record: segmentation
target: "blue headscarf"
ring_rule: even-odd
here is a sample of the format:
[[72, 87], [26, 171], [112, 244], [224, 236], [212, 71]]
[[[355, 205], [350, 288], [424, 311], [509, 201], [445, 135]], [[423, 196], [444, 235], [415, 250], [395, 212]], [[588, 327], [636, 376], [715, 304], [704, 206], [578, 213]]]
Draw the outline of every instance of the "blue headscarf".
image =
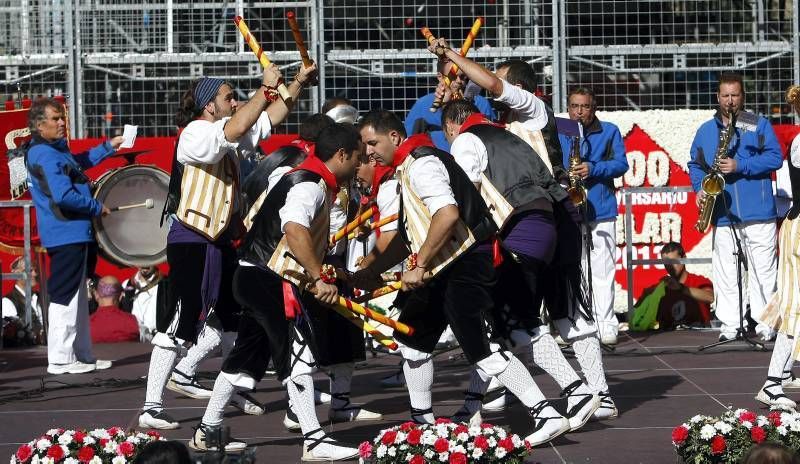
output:
[[225, 82], [223, 79], [204, 77], [199, 80], [199, 81], [194, 90], [195, 108], [197, 111], [201, 111], [209, 102], [213, 100], [220, 88]]

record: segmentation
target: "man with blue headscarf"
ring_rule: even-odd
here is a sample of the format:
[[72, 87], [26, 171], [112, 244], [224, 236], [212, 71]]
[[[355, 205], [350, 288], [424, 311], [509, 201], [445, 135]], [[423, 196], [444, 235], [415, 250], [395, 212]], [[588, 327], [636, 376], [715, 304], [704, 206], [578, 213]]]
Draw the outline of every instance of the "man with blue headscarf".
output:
[[[169, 388], [196, 398], [209, 398], [212, 391], [201, 386], [194, 378], [195, 367], [220, 344], [224, 332], [236, 332], [240, 309], [233, 297], [231, 283], [237, 260], [233, 243], [241, 237], [244, 230], [241, 215], [239, 160], [256, 150], [259, 142], [269, 136], [274, 125], [283, 121], [304, 86], [311, 84], [317, 66], [303, 67], [288, 88], [291, 98], [287, 101], [278, 99], [271, 103], [281, 82], [281, 74], [275, 65], [264, 69], [262, 84], [247, 103], [238, 105], [232, 85], [221, 79], [204, 77], [194, 82], [182, 97], [176, 119], [179, 129], [165, 213], [172, 218], [167, 240], [167, 255], [170, 271], [165, 309], [159, 316], [149, 370], [145, 404], [138, 421], [141, 428], [176, 429], [180, 425], [163, 410], [163, 390], [169, 380]], [[239, 404], [249, 413], [263, 413], [263, 407], [244, 401]], [[169, 378], [178, 355], [186, 345], [192, 345], [185, 357]]]

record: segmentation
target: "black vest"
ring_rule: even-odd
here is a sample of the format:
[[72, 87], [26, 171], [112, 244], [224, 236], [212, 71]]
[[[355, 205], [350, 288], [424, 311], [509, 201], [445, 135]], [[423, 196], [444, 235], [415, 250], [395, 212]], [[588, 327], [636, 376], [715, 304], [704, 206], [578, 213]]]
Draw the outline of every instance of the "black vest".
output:
[[548, 104], [547, 109], [548, 121], [545, 127], [541, 129], [542, 136], [548, 153], [546, 154], [553, 169], [553, 177], [560, 183], [567, 185], [569, 181], [568, 173], [563, 164], [562, 152], [560, 142], [557, 131], [555, 117], [552, 110]]
[[277, 168], [281, 167], [290, 166], [294, 167], [301, 163], [305, 159], [307, 155], [305, 151], [299, 147], [292, 145], [288, 145], [280, 148], [272, 153], [263, 160], [257, 164], [256, 168], [242, 181], [242, 205], [241, 211], [247, 212], [258, 198], [268, 187], [269, 177]]
[[170, 179], [168, 187], [167, 197], [162, 212], [160, 226], [162, 226], [166, 217], [176, 213], [181, 200], [181, 186], [184, 168], [182, 163], [178, 162], [177, 157], [177, 151], [180, 131], [175, 141]]
[[[15, 308], [17, 313], [17, 317], [23, 322], [25, 318], [25, 296], [15, 285], [4, 297], [11, 301]], [[40, 327], [41, 325], [37, 315], [33, 307], [32, 306], [31, 321], [31, 325], [35, 327]], [[38, 296], [38, 292], [34, 292], [33, 294]]]
[[794, 166], [790, 157], [788, 164], [789, 174], [792, 190], [792, 206], [787, 214], [787, 218], [794, 220], [800, 212], [800, 169]]
[[285, 204], [287, 195], [293, 186], [303, 182], [312, 182], [317, 183], [322, 179], [319, 174], [304, 170], [297, 170], [286, 174], [279, 180], [266, 197], [261, 207], [254, 218], [252, 227], [246, 235], [243, 243], [238, 250], [240, 258], [254, 264], [263, 264], [269, 261], [283, 236], [279, 211]]
[[523, 210], [530, 206], [535, 201], [544, 199], [550, 202], [559, 202], [568, 196], [562, 186], [556, 182], [541, 159], [527, 143], [515, 135], [501, 128], [485, 124], [471, 126], [467, 131], [479, 137], [486, 147], [488, 160], [486, 175], [493, 185], [506, 199], [513, 208]]
[[[433, 147], [422, 146], [414, 149], [409, 155], [416, 159], [426, 156], [436, 156], [443, 164], [448, 174], [450, 185], [457, 203], [460, 218], [472, 233], [476, 241], [479, 242], [487, 239], [497, 232], [497, 228], [486, 204], [482, 196], [455, 160], [451, 154]], [[401, 194], [398, 218], [400, 224], [404, 224], [404, 217], [403, 198]], [[405, 243], [410, 244], [410, 240], [406, 234], [405, 227], [398, 227], [398, 231]]]

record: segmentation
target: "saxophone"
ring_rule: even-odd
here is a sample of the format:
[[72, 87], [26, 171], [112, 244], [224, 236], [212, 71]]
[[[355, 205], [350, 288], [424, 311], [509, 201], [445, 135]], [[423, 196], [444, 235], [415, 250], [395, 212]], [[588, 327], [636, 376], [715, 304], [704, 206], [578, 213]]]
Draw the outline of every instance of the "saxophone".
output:
[[699, 216], [694, 228], [701, 233], [705, 233], [709, 227], [717, 196], [721, 194], [724, 190], [726, 182], [722, 174], [719, 169], [719, 162], [724, 159], [728, 159], [728, 146], [735, 132], [737, 114], [732, 111], [728, 126], [721, 132], [715, 157], [714, 162], [709, 173], [703, 179], [701, 183], [701, 188], [705, 195], [699, 206]]
[[569, 158], [569, 172], [568, 176], [569, 180], [569, 186], [567, 189], [567, 193], [575, 206], [580, 207], [586, 203], [587, 197], [587, 191], [581, 178], [574, 174], [574, 170], [582, 161], [580, 155], [580, 141], [578, 136], [574, 137], [571, 152]]

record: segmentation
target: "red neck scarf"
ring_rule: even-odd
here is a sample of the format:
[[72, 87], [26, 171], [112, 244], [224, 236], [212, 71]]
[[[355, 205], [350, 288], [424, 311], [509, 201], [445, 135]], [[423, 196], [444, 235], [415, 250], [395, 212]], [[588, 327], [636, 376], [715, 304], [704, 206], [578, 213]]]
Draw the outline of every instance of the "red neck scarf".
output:
[[376, 198], [381, 184], [386, 181], [390, 179], [394, 174], [394, 168], [389, 166], [376, 165], [374, 169], [373, 180], [372, 179], [371, 191], [369, 197], [371, 200]]
[[489, 119], [482, 113], [474, 113], [469, 116], [461, 126], [459, 130], [459, 134], [466, 132], [470, 128], [477, 125], [489, 125], [500, 128], [506, 127], [502, 124], [493, 122]]
[[401, 165], [409, 154], [415, 149], [419, 147], [424, 146], [435, 148], [435, 146], [432, 140], [428, 134], [416, 134], [409, 137], [398, 146], [395, 152], [392, 167], [395, 168]]
[[310, 142], [299, 138], [292, 141], [288, 146], [293, 146], [297, 147], [301, 149], [309, 156], [315, 156], [315, 144], [312, 142]]
[[330, 192], [334, 195], [338, 194], [339, 190], [339, 186], [335, 177], [325, 163], [315, 156], [310, 155], [299, 165], [290, 171], [291, 172], [299, 170], [305, 170], [320, 175], [325, 182]]

